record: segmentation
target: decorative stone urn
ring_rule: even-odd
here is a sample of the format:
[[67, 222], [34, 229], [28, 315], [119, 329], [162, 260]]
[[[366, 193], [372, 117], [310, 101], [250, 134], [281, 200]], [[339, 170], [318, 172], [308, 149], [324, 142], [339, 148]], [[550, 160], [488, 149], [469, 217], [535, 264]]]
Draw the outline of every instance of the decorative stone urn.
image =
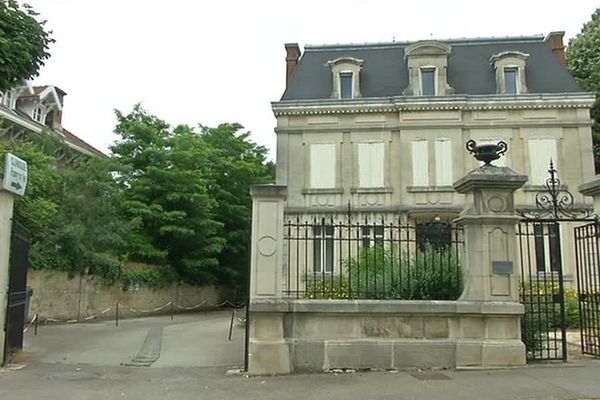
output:
[[496, 144], [491, 144], [477, 145], [475, 140], [470, 139], [466, 144], [466, 148], [476, 159], [485, 163], [485, 165], [491, 165], [491, 162], [498, 159], [507, 152], [507, 145], [504, 141], [500, 141]]

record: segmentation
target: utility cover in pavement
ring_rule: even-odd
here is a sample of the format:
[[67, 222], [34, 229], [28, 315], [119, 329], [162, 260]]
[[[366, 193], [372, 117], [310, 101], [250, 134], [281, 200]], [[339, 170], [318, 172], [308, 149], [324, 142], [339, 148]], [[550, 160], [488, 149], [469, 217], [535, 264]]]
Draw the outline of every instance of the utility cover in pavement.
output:
[[16, 194], [22, 196], [24, 195], [27, 182], [27, 163], [23, 160], [10, 153], [7, 153], [5, 158], [4, 175], [2, 183], [2, 188], [8, 191]]

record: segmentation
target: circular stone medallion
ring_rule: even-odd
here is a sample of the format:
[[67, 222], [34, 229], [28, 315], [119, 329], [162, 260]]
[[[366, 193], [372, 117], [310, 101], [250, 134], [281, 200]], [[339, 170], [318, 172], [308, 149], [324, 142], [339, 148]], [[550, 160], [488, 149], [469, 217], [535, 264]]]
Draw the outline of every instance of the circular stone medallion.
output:
[[267, 257], [271, 256], [275, 253], [276, 249], [276, 239], [271, 236], [265, 236], [261, 238], [260, 238], [258, 242], [258, 249], [261, 255]]
[[504, 201], [500, 196], [496, 195], [491, 197], [490, 197], [487, 202], [488, 207], [490, 211], [496, 212], [500, 212], [504, 210], [505, 206], [505, 202]]

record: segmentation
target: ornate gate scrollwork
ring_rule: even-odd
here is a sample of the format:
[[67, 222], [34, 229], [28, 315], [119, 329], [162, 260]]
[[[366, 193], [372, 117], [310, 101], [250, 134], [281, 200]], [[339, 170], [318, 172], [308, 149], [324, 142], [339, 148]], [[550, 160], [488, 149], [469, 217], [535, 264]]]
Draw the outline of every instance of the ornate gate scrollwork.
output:
[[548, 172], [549, 176], [544, 185], [545, 190], [537, 193], [535, 197], [535, 210], [524, 210], [519, 213], [527, 219], [566, 220], [584, 220], [597, 219], [598, 217], [590, 208], [578, 209], [574, 207], [574, 196], [562, 185], [552, 160], [550, 160]]

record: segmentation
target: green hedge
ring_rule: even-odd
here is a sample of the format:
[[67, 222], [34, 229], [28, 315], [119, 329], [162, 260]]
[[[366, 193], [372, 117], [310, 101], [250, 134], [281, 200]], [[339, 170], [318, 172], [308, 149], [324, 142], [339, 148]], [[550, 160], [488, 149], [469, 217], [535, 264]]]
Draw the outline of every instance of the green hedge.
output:
[[306, 297], [314, 299], [326, 298], [337, 299], [439, 300], [456, 300], [462, 292], [462, 272], [458, 254], [450, 249], [434, 249], [430, 247], [420, 250], [409, 256], [399, 253], [396, 249], [377, 246], [362, 250], [358, 257], [346, 259], [342, 262], [343, 270], [341, 274], [336, 276], [328, 275], [318, 275], [307, 283]]

